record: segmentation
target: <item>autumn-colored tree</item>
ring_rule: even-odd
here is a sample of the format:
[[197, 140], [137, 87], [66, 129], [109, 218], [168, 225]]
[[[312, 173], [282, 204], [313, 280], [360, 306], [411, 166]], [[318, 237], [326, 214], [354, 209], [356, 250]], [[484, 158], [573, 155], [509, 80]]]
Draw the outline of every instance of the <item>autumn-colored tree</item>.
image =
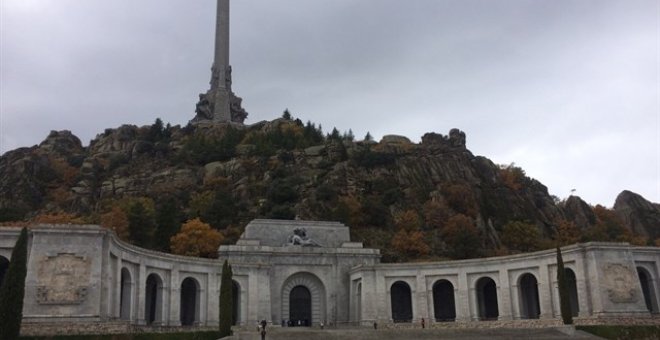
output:
[[68, 213], [59, 211], [58, 212], [48, 213], [37, 215], [32, 221], [33, 223], [38, 224], [84, 224], [85, 222], [79, 217], [73, 214]]
[[395, 226], [397, 230], [404, 230], [408, 232], [419, 231], [422, 223], [420, 219], [419, 214], [414, 210], [407, 210], [396, 214], [394, 217]]
[[596, 224], [588, 228], [585, 232], [585, 238], [590, 241], [619, 242], [624, 242], [630, 238], [629, 231], [625, 228], [623, 223], [613, 210], [607, 208], [597, 204], [593, 209], [593, 211], [596, 216]]
[[129, 241], [129, 223], [128, 218], [125, 212], [118, 206], [113, 206], [111, 210], [101, 215], [101, 225], [106, 228], [114, 231], [121, 240], [125, 241]]
[[443, 239], [447, 245], [449, 250], [449, 254], [452, 258], [461, 259], [476, 257], [480, 256], [481, 252], [481, 243], [480, 234], [473, 220], [469, 217], [462, 214], [457, 214], [449, 219], [441, 233]]
[[440, 230], [444, 227], [451, 215], [451, 212], [444, 201], [428, 200], [424, 205], [424, 215], [425, 223], [427, 228], [433, 230], [435, 229]]
[[442, 191], [443, 195], [445, 198], [449, 207], [456, 212], [474, 218], [478, 212], [478, 206], [474, 197], [473, 193], [467, 184], [457, 183], [443, 186]]
[[515, 191], [519, 191], [523, 186], [526, 175], [523, 169], [519, 167], [515, 166], [512, 162], [509, 166], [500, 166], [499, 177], [503, 184], [510, 189]]
[[557, 246], [563, 246], [570, 245], [576, 243], [580, 241], [581, 235], [580, 230], [574, 222], [562, 219], [557, 223], [556, 231], [554, 237]]
[[334, 217], [341, 222], [346, 224], [352, 227], [359, 227], [364, 224], [361, 212], [362, 206], [357, 198], [353, 196], [343, 196], [338, 198], [338, 201], [334, 210], [333, 211], [333, 217]]
[[500, 239], [502, 242], [509, 250], [521, 252], [526, 252], [535, 251], [540, 249], [541, 234], [537, 226], [533, 224], [520, 221], [510, 221], [504, 225], [500, 234]]
[[394, 251], [399, 254], [400, 260], [406, 261], [404, 260], [418, 259], [427, 256], [430, 252], [430, 247], [426, 242], [424, 233], [421, 230], [411, 231], [401, 228], [392, 238], [391, 245]]
[[67, 185], [73, 185], [79, 173], [78, 169], [72, 166], [64, 159], [53, 156], [49, 156], [50, 165], [60, 181]]
[[181, 255], [211, 258], [217, 257], [217, 250], [223, 239], [222, 234], [216, 230], [212, 229], [210, 225], [201, 221], [198, 217], [186, 222], [181, 228], [180, 232], [171, 238], [170, 243], [170, 248], [172, 253]]

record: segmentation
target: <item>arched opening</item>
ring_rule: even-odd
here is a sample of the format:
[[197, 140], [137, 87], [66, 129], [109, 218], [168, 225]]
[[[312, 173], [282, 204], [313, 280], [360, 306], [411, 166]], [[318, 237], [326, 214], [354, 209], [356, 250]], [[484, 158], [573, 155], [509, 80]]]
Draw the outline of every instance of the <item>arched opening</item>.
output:
[[572, 314], [575, 317], [577, 317], [579, 313], [579, 304], [577, 286], [577, 282], [575, 273], [569, 268], [565, 268], [565, 280], [568, 288], [569, 294], [569, 298]]
[[393, 322], [412, 322], [413, 316], [411, 290], [408, 284], [402, 281], [396, 281], [391, 287], [391, 305]]
[[151, 274], [147, 277], [145, 291], [145, 320], [148, 325], [162, 322], [162, 279], [156, 274]]
[[521, 319], [538, 319], [540, 314], [540, 309], [538, 289], [538, 283], [534, 275], [527, 273], [520, 277], [519, 282], [520, 311]]
[[292, 289], [289, 296], [289, 319], [293, 326], [310, 326], [312, 319], [312, 302], [310, 290], [306, 286], [299, 285]]
[[658, 312], [657, 308], [657, 304], [655, 294], [655, 288], [653, 284], [652, 277], [646, 269], [642, 267], [637, 267], [637, 271], [643, 294], [645, 303], [647, 308], [649, 312], [656, 313]]
[[484, 277], [477, 280], [476, 286], [478, 309], [478, 315], [480, 320], [495, 320], [499, 317], [497, 293], [497, 289], [494, 280], [488, 277]]
[[193, 326], [198, 319], [199, 299], [199, 285], [195, 279], [189, 277], [184, 280], [181, 285], [180, 300], [180, 321], [182, 326]]
[[[281, 322], [290, 326], [298, 326], [297, 320], [301, 320], [301, 326], [303, 318], [309, 319], [308, 325], [320, 324], [322, 322], [327, 324], [326, 313], [326, 294], [323, 282], [314, 274], [307, 272], [298, 272], [288, 277], [282, 285], [281, 292], [281, 311], [279, 315], [282, 319]], [[293, 290], [300, 285], [308, 290], [310, 295], [309, 303], [311, 307], [311, 317], [297, 316], [295, 322], [292, 313], [297, 315], [292, 310], [292, 301], [297, 300], [301, 296], [297, 294], [292, 297]], [[308, 309], [303, 306], [300, 308], [304, 310]]]
[[132, 281], [130, 271], [126, 268], [122, 268], [121, 272], [120, 295], [120, 319], [125, 320], [130, 320], [131, 316], [131, 309], [132, 287]]
[[0, 288], [3, 284], [4, 278], [8, 269], [9, 265], [9, 261], [7, 258], [0, 256]]
[[232, 325], [238, 325], [240, 322], [240, 285], [234, 280], [232, 280]]
[[455, 321], [456, 315], [455, 305], [454, 288], [451, 282], [447, 280], [439, 280], [433, 286], [433, 303], [435, 320], [438, 322]]

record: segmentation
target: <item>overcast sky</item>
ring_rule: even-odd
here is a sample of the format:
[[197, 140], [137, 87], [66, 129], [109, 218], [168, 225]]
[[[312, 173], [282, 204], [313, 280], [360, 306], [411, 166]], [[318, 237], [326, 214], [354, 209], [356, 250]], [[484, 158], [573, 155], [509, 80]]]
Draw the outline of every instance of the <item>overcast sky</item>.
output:
[[[459, 128], [467, 133], [467, 147], [476, 155], [484, 155], [499, 164], [514, 163], [549, 187], [550, 193], [565, 199], [572, 189], [589, 203], [612, 206], [617, 194], [626, 188], [660, 203], [660, 0], [639, 0], [234, 0], [231, 5], [231, 63], [233, 67], [233, 88], [249, 113], [247, 124], [279, 117], [286, 107], [296, 117], [321, 124], [326, 132], [336, 126], [341, 132], [351, 129], [360, 140], [369, 131], [376, 139], [388, 134], [404, 135], [417, 143], [425, 132], [447, 133], [451, 128]], [[69, 129], [86, 144], [106, 128], [126, 124], [149, 125], [158, 117], [169, 123], [185, 125], [193, 116], [198, 94], [207, 91], [213, 52], [215, 0], [1, 0], [0, 5], [0, 153], [41, 142], [51, 130]]]

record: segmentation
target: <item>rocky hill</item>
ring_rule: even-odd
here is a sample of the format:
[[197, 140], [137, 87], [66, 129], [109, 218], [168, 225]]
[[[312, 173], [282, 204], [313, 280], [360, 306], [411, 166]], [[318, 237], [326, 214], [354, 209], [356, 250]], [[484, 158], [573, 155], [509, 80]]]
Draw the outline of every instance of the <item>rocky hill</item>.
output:
[[[86, 148], [68, 131], [54, 131], [38, 146], [13, 150], [0, 157], [0, 221], [38, 220], [40, 216], [64, 213], [86, 222], [101, 223], [108, 212], [118, 211], [130, 216], [132, 207], [139, 201], [154, 226], [146, 233], [162, 235], [164, 242], [139, 245], [168, 251], [167, 241], [184, 221], [197, 217], [223, 233], [225, 242], [233, 242], [247, 221], [256, 218], [307, 219], [339, 220], [351, 226], [354, 238], [384, 250], [385, 260], [393, 261], [420, 258], [481, 256], [542, 248], [567, 235], [568, 240], [618, 240], [649, 243], [660, 237], [660, 207], [627, 190], [617, 198], [614, 210], [590, 206], [575, 196], [563, 202], [551, 197], [543, 184], [526, 176], [523, 170], [514, 166], [498, 166], [485, 157], [475, 156], [467, 149], [465, 133], [455, 129], [446, 134], [426, 133], [418, 145], [401, 136], [386, 136], [379, 142], [369, 140], [355, 141], [351, 133], [341, 135], [337, 130], [326, 135], [313, 124], [291, 119], [281, 118], [252, 125], [214, 124], [180, 127], [163, 126], [160, 120], [150, 126], [139, 127], [126, 125], [100, 133]], [[134, 227], [122, 237], [137, 244]], [[472, 247], [470, 252], [456, 250], [462, 246]]]

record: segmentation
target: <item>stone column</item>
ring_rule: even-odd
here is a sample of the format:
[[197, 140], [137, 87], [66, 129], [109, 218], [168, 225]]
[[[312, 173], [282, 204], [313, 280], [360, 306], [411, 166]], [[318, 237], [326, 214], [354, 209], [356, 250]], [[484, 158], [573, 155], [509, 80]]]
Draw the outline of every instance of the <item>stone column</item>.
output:
[[[214, 325], [218, 324], [219, 320], [219, 291], [218, 272], [213, 271], [208, 274], [207, 281], [207, 310], [206, 325]], [[239, 320], [242, 321], [241, 316], [239, 316]], [[239, 297], [241, 296], [239, 292]], [[239, 306], [239, 311], [241, 310]], [[238, 303], [240, 304], [240, 300]]]
[[499, 315], [498, 320], [512, 320], [512, 306], [511, 295], [512, 293], [507, 269], [501, 269], [499, 272], [499, 283], [497, 286], [498, 301]]
[[429, 318], [429, 313], [428, 292], [424, 273], [418, 273], [416, 277], [415, 298], [415, 302], [413, 314], [413, 322], [417, 322], [414, 320], [419, 320], [421, 323], [421, 318], [424, 318], [428, 324]]
[[552, 283], [553, 281], [549, 274], [550, 270], [546, 261], [542, 266], [539, 267], [539, 276], [537, 284], [539, 296], [540, 314], [540, 319], [548, 319], [553, 317], [552, 295], [553, 285]]
[[170, 306], [164, 306], [163, 310], [169, 310], [168, 321], [168, 326], [181, 326], [180, 315], [180, 291], [179, 272], [177, 268], [173, 268], [170, 275], [169, 289], [167, 289], [169, 296], [163, 296], [163, 301], [168, 301]]
[[140, 262], [136, 280], [137, 284], [137, 300], [135, 304], [137, 311], [137, 323], [140, 325], [146, 325], [145, 314], [145, 302], [146, 296], [145, 292], [146, 286], [146, 268], [144, 264]]
[[455, 289], [455, 299], [456, 317], [456, 321], [470, 321], [470, 304], [469, 293], [468, 280], [467, 275], [465, 271], [461, 271], [457, 278], [457, 286]]

